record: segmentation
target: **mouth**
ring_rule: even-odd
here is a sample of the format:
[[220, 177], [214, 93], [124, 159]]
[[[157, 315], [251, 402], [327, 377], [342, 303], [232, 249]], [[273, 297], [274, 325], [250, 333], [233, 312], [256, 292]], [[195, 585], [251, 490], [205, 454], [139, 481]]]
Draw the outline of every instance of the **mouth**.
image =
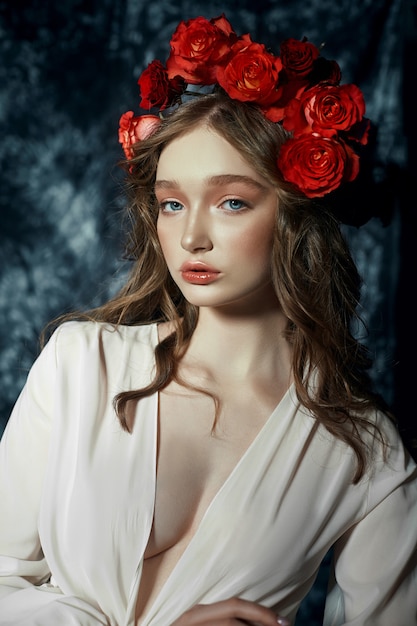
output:
[[191, 263], [184, 263], [180, 269], [182, 278], [188, 283], [202, 285], [209, 284], [217, 280], [220, 276], [220, 272], [212, 267], [200, 262], [195, 262]]

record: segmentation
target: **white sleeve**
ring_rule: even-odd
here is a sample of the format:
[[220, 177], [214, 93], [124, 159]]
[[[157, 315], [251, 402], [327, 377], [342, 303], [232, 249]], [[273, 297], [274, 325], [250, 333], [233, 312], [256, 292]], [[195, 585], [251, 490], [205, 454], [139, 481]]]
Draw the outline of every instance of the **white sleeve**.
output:
[[[393, 464], [388, 463], [375, 482], [371, 483], [369, 494], [370, 504], [367, 515], [336, 542], [334, 553], [334, 579], [326, 603], [324, 626], [417, 626], [417, 479], [415, 465], [411, 459], [401, 460], [401, 452]], [[393, 486], [398, 475], [403, 476], [403, 483]]]
[[38, 519], [44, 474], [47, 462], [53, 407], [53, 393], [56, 369], [55, 348], [56, 339], [54, 335], [31, 368], [25, 385], [17, 401], [7, 424], [0, 443], [0, 500], [2, 511], [0, 517], [0, 597], [22, 587], [26, 587], [28, 583], [38, 585], [48, 579], [50, 573], [43, 557], [38, 534]]
[[96, 608], [79, 598], [63, 595], [59, 589], [47, 583], [50, 577], [50, 571], [44, 558], [38, 532], [38, 521], [45, 472], [48, 461], [48, 451], [54, 411], [54, 394], [57, 366], [56, 350], [57, 340], [61, 332], [61, 327], [52, 336], [31, 368], [25, 385], [15, 405], [0, 442], [0, 626], [55, 626], [59, 624], [67, 626], [96, 626], [109, 624], [107, 618]]
[[109, 620], [96, 608], [82, 599], [72, 596], [65, 596], [58, 590], [49, 589], [48, 585], [27, 587], [15, 594], [9, 595], [0, 600], [0, 626], [110, 626]]

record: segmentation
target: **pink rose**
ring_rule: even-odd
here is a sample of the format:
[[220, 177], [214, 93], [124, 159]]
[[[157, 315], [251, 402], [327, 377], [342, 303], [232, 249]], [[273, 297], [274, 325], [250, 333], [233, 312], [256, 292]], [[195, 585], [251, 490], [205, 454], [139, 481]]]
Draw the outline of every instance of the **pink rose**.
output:
[[134, 156], [133, 146], [140, 141], [148, 138], [154, 133], [161, 123], [161, 121], [159, 117], [152, 115], [144, 115], [135, 117], [133, 111], [128, 111], [121, 116], [119, 123], [119, 141], [122, 145], [126, 158], [131, 160]]

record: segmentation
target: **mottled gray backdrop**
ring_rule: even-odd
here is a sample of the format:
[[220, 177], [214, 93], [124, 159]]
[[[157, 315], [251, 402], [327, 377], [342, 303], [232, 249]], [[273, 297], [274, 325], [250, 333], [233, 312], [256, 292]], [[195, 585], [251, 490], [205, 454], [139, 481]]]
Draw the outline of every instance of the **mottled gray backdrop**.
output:
[[[43, 326], [58, 313], [99, 304], [116, 289], [125, 274], [120, 217], [123, 201], [120, 172], [115, 164], [121, 156], [117, 135], [119, 117], [124, 111], [138, 106], [137, 76], [153, 57], [165, 61], [171, 34], [180, 20], [201, 15], [209, 18], [225, 13], [238, 33], [248, 32], [278, 53], [280, 40], [286, 37], [307, 38], [316, 44], [325, 43], [325, 57], [337, 59], [342, 68], [344, 82], [357, 82], [365, 94], [368, 114], [377, 132], [370, 167], [372, 184], [361, 186], [346, 201], [355, 217], [345, 230], [364, 281], [362, 313], [369, 327], [367, 342], [376, 358], [373, 374], [376, 385], [396, 410], [407, 444], [416, 433], [411, 402], [415, 375], [415, 333], [413, 307], [416, 261], [416, 191], [412, 185], [417, 165], [414, 107], [411, 96], [416, 63], [417, 0], [295, 0], [284, 2], [269, 0], [181, 1], [111, 0], [0, 0], [0, 434], [38, 350], [38, 336]], [[322, 580], [305, 605], [296, 624], [321, 624]]]

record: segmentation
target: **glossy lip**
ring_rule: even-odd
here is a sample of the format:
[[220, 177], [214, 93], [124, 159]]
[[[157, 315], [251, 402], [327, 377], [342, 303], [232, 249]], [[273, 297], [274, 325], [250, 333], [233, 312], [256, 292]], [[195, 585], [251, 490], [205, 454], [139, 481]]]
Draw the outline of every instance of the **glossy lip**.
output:
[[187, 282], [192, 284], [203, 285], [209, 284], [217, 280], [220, 276], [220, 272], [214, 268], [200, 261], [196, 261], [192, 262], [186, 262], [181, 266], [180, 271], [183, 279]]

